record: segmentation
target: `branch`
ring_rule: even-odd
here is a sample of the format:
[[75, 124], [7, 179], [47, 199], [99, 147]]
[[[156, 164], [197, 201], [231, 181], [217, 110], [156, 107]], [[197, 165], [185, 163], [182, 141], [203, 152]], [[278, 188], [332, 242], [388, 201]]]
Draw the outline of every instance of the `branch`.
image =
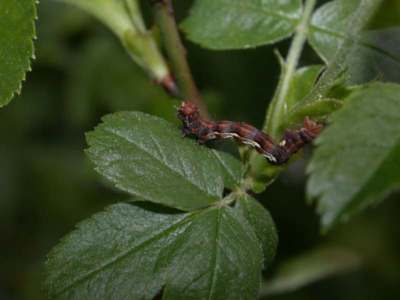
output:
[[195, 103], [200, 109], [204, 117], [208, 116], [207, 110], [205, 105], [202, 101], [201, 97], [192, 76], [190, 68], [186, 59], [186, 51], [180, 38], [176, 22], [174, 16], [173, 8], [170, 0], [148, 0], [153, 7], [154, 14], [156, 23], [160, 30], [165, 48], [168, 56], [179, 87], [181, 96], [186, 100], [189, 100]]

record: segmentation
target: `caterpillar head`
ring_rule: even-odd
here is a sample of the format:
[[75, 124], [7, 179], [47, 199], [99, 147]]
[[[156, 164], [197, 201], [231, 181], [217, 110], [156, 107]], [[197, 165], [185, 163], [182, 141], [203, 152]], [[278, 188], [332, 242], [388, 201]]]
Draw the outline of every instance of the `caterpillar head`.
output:
[[323, 125], [312, 120], [308, 117], [307, 116], [304, 120], [304, 122], [303, 127], [312, 138], [314, 138], [318, 136], [323, 128]]
[[178, 110], [178, 114], [177, 115], [179, 119], [187, 125], [188, 125], [196, 121], [200, 118], [200, 114], [199, 109], [195, 103], [188, 101], [183, 101], [181, 105]]

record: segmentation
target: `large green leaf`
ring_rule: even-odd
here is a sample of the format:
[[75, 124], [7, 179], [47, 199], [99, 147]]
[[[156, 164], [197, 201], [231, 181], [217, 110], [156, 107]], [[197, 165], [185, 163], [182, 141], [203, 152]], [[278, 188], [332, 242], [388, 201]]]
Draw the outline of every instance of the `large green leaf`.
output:
[[30, 62], [34, 54], [33, 40], [35, 36], [35, 27], [34, 23], [36, 16], [36, 11], [35, 0], [1, 0], [0, 3], [0, 107], [9, 103], [15, 93], [20, 91], [22, 82], [25, 79], [26, 73], [30, 68]]
[[346, 101], [344, 108], [333, 115], [333, 124], [327, 127], [317, 141], [318, 147], [309, 166], [308, 171], [311, 175], [308, 185], [308, 195], [312, 198], [317, 198], [318, 211], [321, 215], [323, 228], [327, 229], [338, 222], [346, 219], [369, 205], [377, 203], [389, 193], [400, 186], [400, 86], [392, 84], [381, 84], [375, 83], [359, 89], [352, 93]]
[[282, 0], [250, 0], [246, 1], [238, 0], [197, 0], [191, 10], [190, 15], [183, 23], [182, 27], [192, 41], [196, 42], [207, 48], [216, 49], [232, 49], [254, 47], [259, 45], [270, 44], [283, 39], [289, 36], [293, 33], [300, 18], [302, 7], [300, 0], [294, 0], [290, 1]]
[[[352, 48], [347, 50], [347, 66], [351, 83], [357, 83], [364, 82], [381, 77], [383, 80], [400, 81], [400, 59], [398, 42], [399, 40], [399, 28], [394, 28], [363, 32], [363, 34], [356, 34], [347, 28], [352, 25], [352, 19], [354, 12], [363, 7], [369, 0], [365, 1], [353, 0], [336, 0], [328, 3], [317, 10], [313, 17], [310, 33], [309, 40], [313, 47], [325, 62], [329, 63], [334, 57], [340, 46], [345, 39], [352, 39], [354, 44]], [[371, 15], [366, 15], [366, 20], [363, 22], [366, 24]]]
[[193, 213], [180, 213], [162, 210], [155, 207], [145, 207], [129, 204], [117, 204], [85, 221], [74, 232], [70, 234], [50, 253], [47, 263], [47, 275], [46, 286], [50, 299], [152, 299], [164, 286], [164, 299], [255, 299], [260, 285], [262, 262], [261, 246], [254, 232], [234, 209], [228, 206], [215, 207]]
[[227, 158], [227, 154], [220, 154], [206, 147], [198, 145], [192, 140], [183, 137], [176, 127], [162, 119], [138, 112], [123, 112], [103, 117], [103, 123], [86, 136], [90, 146], [87, 153], [96, 166], [96, 170], [107, 178], [119, 188], [143, 199], [185, 210], [191, 210], [206, 206], [218, 200], [222, 197], [224, 186], [232, 188], [235, 184], [238, 185], [241, 177], [241, 167], [239, 162], [232, 158]]

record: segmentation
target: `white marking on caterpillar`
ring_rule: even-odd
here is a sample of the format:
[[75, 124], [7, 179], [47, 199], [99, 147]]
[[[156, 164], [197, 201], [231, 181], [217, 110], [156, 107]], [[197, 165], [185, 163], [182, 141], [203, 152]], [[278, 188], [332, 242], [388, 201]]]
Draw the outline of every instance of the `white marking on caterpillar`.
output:
[[264, 153], [261, 155], [265, 157], [271, 162], [276, 163], [277, 161], [277, 159], [272, 155], [268, 153]]
[[239, 135], [236, 133], [221, 133], [215, 132], [215, 134], [217, 134], [223, 138], [239, 138]]

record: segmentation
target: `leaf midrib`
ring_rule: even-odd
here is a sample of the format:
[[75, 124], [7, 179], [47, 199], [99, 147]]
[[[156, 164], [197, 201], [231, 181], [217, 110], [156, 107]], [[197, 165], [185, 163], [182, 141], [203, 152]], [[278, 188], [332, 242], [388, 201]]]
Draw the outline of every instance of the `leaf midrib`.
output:
[[216, 285], [217, 278], [216, 273], [217, 275], [217, 264], [219, 257], [219, 237], [220, 231], [221, 217], [222, 209], [218, 209], [217, 211], [216, 222], [215, 239], [214, 248], [211, 266], [213, 268], [212, 273], [210, 280], [210, 287], [208, 297], [209, 300], [211, 300], [213, 295], [214, 290]]

